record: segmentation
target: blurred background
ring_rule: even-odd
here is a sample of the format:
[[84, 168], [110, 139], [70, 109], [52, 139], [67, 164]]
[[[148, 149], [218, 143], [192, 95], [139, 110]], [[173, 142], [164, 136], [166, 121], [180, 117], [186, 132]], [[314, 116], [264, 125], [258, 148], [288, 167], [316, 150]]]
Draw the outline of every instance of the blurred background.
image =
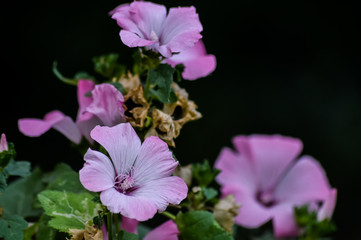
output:
[[[304, 144], [303, 154], [311, 155], [320, 161], [327, 172], [331, 185], [338, 188], [339, 194], [334, 218], [338, 228], [337, 239], [359, 239], [361, 207], [360, 203], [361, 137], [361, 88], [360, 55], [361, 47], [360, 14], [355, 2], [340, 1], [336, 3], [298, 1], [242, 0], [235, 5], [229, 2], [200, 0], [182, 1], [156, 1], [169, 7], [195, 5], [204, 28], [203, 39], [208, 51], [217, 57], [217, 69], [211, 76], [195, 81], [183, 81], [180, 86], [185, 87], [203, 115], [201, 120], [186, 124], [176, 142], [176, 155], [181, 162], [187, 163], [209, 159], [213, 164], [223, 146], [231, 146], [231, 138], [236, 135], [257, 133], [272, 134], [276, 133], [301, 138]], [[123, 45], [119, 38], [119, 27], [106, 13], [125, 1], [64, 0], [50, 0], [33, 2], [5, 1], [1, 7], [1, 29], [2, 33], [0, 103], [0, 132], [6, 133], [8, 140], [15, 143], [19, 160], [28, 160], [45, 170], [51, 170], [59, 161], [67, 162], [77, 171], [83, 164], [82, 158], [70, 145], [68, 140], [53, 129], [38, 139], [25, 137], [17, 130], [17, 119], [27, 117], [43, 118], [44, 114], [54, 109], [60, 110], [75, 119], [77, 110], [76, 88], [62, 83], [53, 74], [51, 68], [54, 60], [58, 60], [58, 69], [66, 76], [72, 77], [78, 71], [94, 72], [91, 57], [112, 52], [119, 53], [122, 62], [131, 65], [133, 50]]]

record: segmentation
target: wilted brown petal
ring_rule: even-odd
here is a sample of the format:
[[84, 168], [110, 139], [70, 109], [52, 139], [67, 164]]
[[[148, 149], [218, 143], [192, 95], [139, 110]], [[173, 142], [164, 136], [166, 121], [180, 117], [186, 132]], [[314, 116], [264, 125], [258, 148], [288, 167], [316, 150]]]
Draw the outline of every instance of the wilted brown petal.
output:
[[75, 229], [69, 229], [69, 234], [72, 235], [70, 239], [71, 240], [82, 240], [84, 237], [85, 230]]
[[155, 108], [152, 112], [153, 124], [149, 131], [146, 133], [145, 137], [153, 136], [157, 136], [163, 140], [169, 145], [175, 148], [175, 144], [173, 139], [174, 137], [174, 130], [175, 130], [173, 121], [170, 115], [167, 114]]
[[222, 199], [215, 205], [214, 212], [215, 219], [219, 222], [224, 229], [229, 232], [232, 232], [232, 228], [234, 224], [234, 218], [238, 215], [239, 211], [240, 205], [236, 204], [234, 195], [227, 195], [226, 197]]
[[178, 166], [175, 170], [173, 174], [183, 179], [189, 188], [190, 185], [191, 187], [192, 179], [192, 165], [190, 164], [187, 165], [183, 167], [182, 166]]
[[141, 85], [138, 85], [135, 89], [131, 89], [126, 95], [124, 99], [125, 116], [127, 120], [133, 127], [137, 127], [141, 128], [144, 127], [144, 122], [147, 116], [149, 108], [149, 104], [144, 97], [143, 90]]

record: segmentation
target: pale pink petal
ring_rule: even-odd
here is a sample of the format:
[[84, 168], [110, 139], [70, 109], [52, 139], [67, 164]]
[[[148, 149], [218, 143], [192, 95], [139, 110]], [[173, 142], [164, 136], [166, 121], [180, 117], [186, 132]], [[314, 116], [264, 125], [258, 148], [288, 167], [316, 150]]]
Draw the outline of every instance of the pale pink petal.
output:
[[5, 134], [3, 133], [1, 134], [0, 147], [0, 152], [7, 151], [8, 151], [8, 146]]
[[[165, 21], [166, 15], [166, 8], [162, 5], [157, 4], [149, 2], [134, 1], [134, 2], [130, 4], [130, 8], [129, 10], [131, 18], [135, 22], [139, 29], [143, 34], [146, 39], [151, 40], [151, 36], [152, 32], [158, 36], [160, 35], [163, 22]], [[130, 30], [131, 29], [123, 28], [126, 30]]]
[[105, 221], [103, 219], [103, 225], [102, 223], [101, 229], [103, 236], [103, 240], [108, 240], [109, 238], [108, 239], [108, 234]]
[[318, 221], [321, 221], [325, 219], [331, 219], [336, 205], [337, 197], [337, 189], [331, 189], [328, 196], [327, 197], [323, 203], [323, 204], [319, 210], [317, 216]]
[[[171, 8], [165, 21], [163, 26], [162, 33], [160, 37], [161, 40], [160, 45], [165, 45], [172, 52], [180, 52], [188, 48], [193, 47], [198, 40], [202, 38], [200, 33], [203, 29], [198, 16], [194, 7], [179, 7], [177, 8]], [[170, 57], [169, 55], [164, 57]]]
[[123, 96], [120, 91], [116, 89], [113, 85], [109, 84], [102, 84], [96, 85], [92, 92], [93, 101], [86, 109], [86, 111], [91, 113], [98, 117], [102, 121], [104, 125], [109, 126], [113, 126], [119, 123], [125, 122], [124, 113], [124, 109], [122, 105], [124, 101]]
[[302, 143], [299, 139], [281, 136], [279, 135], [252, 135], [248, 137], [244, 136], [238, 136], [233, 139], [234, 147], [242, 154], [244, 154], [253, 161], [256, 168], [256, 175], [259, 180], [260, 190], [266, 191], [268, 190], [272, 190], [280, 179], [291, 162], [296, 159], [302, 149]]
[[112, 17], [112, 19], [116, 20], [118, 25], [122, 28], [128, 31], [135, 33], [139, 36], [143, 38], [145, 37], [143, 35], [136, 24], [133, 20], [130, 13], [129, 8], [130, 10], [130, 5], [128, 4], [123, 4], [121, 5], [120, 5], [110, 12], [109, 13]]
[[43, 134], [48, 131], [52, 127], [60, 132], [73, 142], [78, 144], [81, 140], [81, 134], [76, 125], [71, 118], [56, 110], [45, 115], [44, 120], [31, 118], [25, 119], [19, 119], [18, 123], [20, 131], [25, 135], [31, 137], [37, 137]]
[[92, 114], [88, 113], [88, 114], [92, 116], [89, 119], [81, 121], [78, 121], [76, 124], [79, 130], [83, 136], [87, 139], [89, 143], [93, 144], [94, 140], [90, 137], [90, 133], [96, 125], [102, 125], [102, 121], [99, 118]]
[[330, 187], [326, 175], [324, 171], [318, 162], [309, 156], [303, 156], [302, 159], [301, 157], [280, 182], [274, 192], [274, 197], [279, 201], [284, 202], [288, 202], [305, 203], [317, 200], [323, 200], [327, 198], [330, 190]]
[[93, 100], [93, 96], [86, 96], [86, 94], [89, 94], [94, 89], [95, 85], [93, 81], [89, 80], [79, 80], [78, 82], [77, 95], [78, 100], [79, 108], [77, 116], [77, 122], [80, 121], [84, 121], [90, 119], [92, 116], [92, 114], [86, 112], [86, 108], [91, 104]]
[[125, 217], [126, 216], [122, 216], [121, 227], [121, 229], [123, 229], [127, 232], [136, 234], [138, 233], [137, 228], [137, 227], [139, 223], [137, 220]]
[[176, 224], [171, 220], [169, 220], [156, 228], [150, 232], [145, 236], [143, 240], [178, 240], [178, 237], [179, 231]]
[[135, 131], [129, 123], [123, 123], [117, 125], [113, 127], [102, 126], [96, 126], [91, 132], [91, 137], [106, 149], [110, 156], [114, 164], [117, 175], [122, 174], [128, 174], [135, 160], [140, 149], [141, 143], [139, 138]]
[[175, 176], [170, 176], [172, 177], [167, 177], [150, 181], [145, 183], [144, 184], [128, 194], [135, 197], [139, 197], [147, 199], [153, 203], [156, 207], [159, 212], [163, 211], [167, 208], [168, 204], [172, 204], [177, 205], [187, 196], [188, 188], [183, 179]]
[[153, 202], [149, 199], [135, 196], [124, 195], [113, 188], [101, 192], [100, 197], [101, 201], [111, 212], [115, 213], [119, 213], [129, 218], [135, 219], [139, 221], [145, 221], [153, 217], [157, 213], [157, 209]]
[[271, 208], [267, 208], [262, 205], [256, 200], [255, 195], [234, 186], [223, 186], [221, 190], [222, 192], [222, 197], [230, 194], [235, 195], [236, 203], [241, 205], [239, 213], [235, 219], [235, 222], [240, 225], [249, 228], [257, 228], [269, 221], [272, 217], [272, 212]]
[[114, 187], [115, 172], [111, 160], [106, 156], [102, 153], [88, 149], [84, 157], [85, 162], [83, 168], [79, 171], [80, 181], [85, 188], [89, 190], [94, 192], [98, 192], [106, 190]]
[[154, 45], [152, 44], [156, 43], [155, 41], [147, 40], [140, 37], [135, 33], [125, 30], [121, 30], [120, 33], [120, 37], [122, 41], [126, 46], [131, 47], [140, 47]]
[[254, 173], [254, 169], [252, 168], [251, 161], [244, 156], [237, 153], [228, 148], [223, 148], [215, 163], [215, 168], [222, 170], [216, 178], [219, 183], [224, 186], [236, 186], [246, 191], [250, 192], [250, 194], [256, 194], [257, 188], [257, 181], [256, 177]]
[[295, 205], [287, 204], [281, 204], [274, 208], [273, 227], [275, 236], [278, 237], [294, 237], [298, 235], [298, 229], [296, 221], [295, 222], [294, 209]]
[[208, 75], [214, 71], [216, 67], [216, 59], [214, 55], [207, 55], [203, 42], [200, 39], [194, 46], [179, 53], [180, 54], [175, 54], [171, 57], [164, 61], [174, 67], [178, 64], [182, 64], [186, 67], [182, 75], [184, 79], [189, 80], [194, 80]]
[[175, 161], [172, 156], [172, 152], [169, 150], [168, 145], [157, 137], [152, 136], [145, 139], [140, 149], [136, 160], [134, 164], [134, 169], [135, 169], [133, 177], [137, 185], [141, 185], [152, 180], [156, 179], [170, 176], [178, 165], [178, 162]]

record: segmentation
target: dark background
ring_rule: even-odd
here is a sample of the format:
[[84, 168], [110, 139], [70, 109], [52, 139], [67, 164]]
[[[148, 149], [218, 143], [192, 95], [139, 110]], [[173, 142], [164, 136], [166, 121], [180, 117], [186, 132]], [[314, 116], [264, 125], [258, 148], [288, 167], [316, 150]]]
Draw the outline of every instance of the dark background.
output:
[[[187, 124], [176, 141], [176, 155], [182, 163], [200, 161], [206, 158], [213, 162], [223, 146], [231, 146], [231, 137], [240, 134], [262, 133], [271, 134], [276, 133], [301, 138], [304, 144], [303, 154], [311, 155], [320, 161], [327, 172], [331, 185], [337, 188], [339, 193], [335, 219], [338, 228], [337, 239], [359, 239], [361, 207], [360, 201], [361, 139], [360, 45], [361, 39], [359, 7], [348, 1], [311, 3], [304, 1], [241, 0], [237, 1], [183, 1], [163, 1], [168, 6], [195, 5], [204, 28], [203, 39], [209, 52], [217, 57], [217, 69], [211, 76], [195, 81], [183, 81], [182, 86], [186, 88], [204, 116], [201, 120]], [[25, 117], [41, 117], [50, 110], [57, 109], [74, 118], [77, 110], [76, 88], [62, 83], [51, 72], [52, 61], [57, 60], [59, 69], [65, 76], [72, 76], [79, 71], [93, 72], [91, 57], [112, 52], [120, 53], [122, 62], [130, 64], [132, 50], [123, 45], [119, 38], [119, 26], [106, 14], [123, 1], [63, 0], [49, 0], [45, 2], [32, 2], [7, 1], [1, 4], [1, 38], [0, 133], [5, 132], [9, 141], [15, 142], [18, 159], [30, 160], [34, 166], [39, 165], [45, 170], [51, 170], [57, 162], [65, 161], [78, 170], [83, 164], [82, 156], [72, 149], [67, 139], [55, 131], [50, 131], [39, 138], [27, 138], [17, 131], [17, 119]]]

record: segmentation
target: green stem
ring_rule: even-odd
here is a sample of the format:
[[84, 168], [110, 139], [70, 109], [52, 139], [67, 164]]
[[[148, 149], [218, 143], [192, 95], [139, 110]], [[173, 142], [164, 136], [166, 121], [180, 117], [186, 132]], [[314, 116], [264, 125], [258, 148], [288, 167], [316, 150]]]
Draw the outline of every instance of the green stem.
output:
[[119, 233], [120, 231], [119, 215], [120, 214], [115, 214], [114, 217], [115, 227], [116, 233]]
[[110, 211], [107, 215], [107, 222], [108, 238], [109, 240], [113, 240], [113, 236], [112, 225], [112, 214]]
[[171, 219], [175, 221], [176, 220], [176, 216], [166, 211], [164, 211], [161, 213], [165, 216], [166, 216]]

